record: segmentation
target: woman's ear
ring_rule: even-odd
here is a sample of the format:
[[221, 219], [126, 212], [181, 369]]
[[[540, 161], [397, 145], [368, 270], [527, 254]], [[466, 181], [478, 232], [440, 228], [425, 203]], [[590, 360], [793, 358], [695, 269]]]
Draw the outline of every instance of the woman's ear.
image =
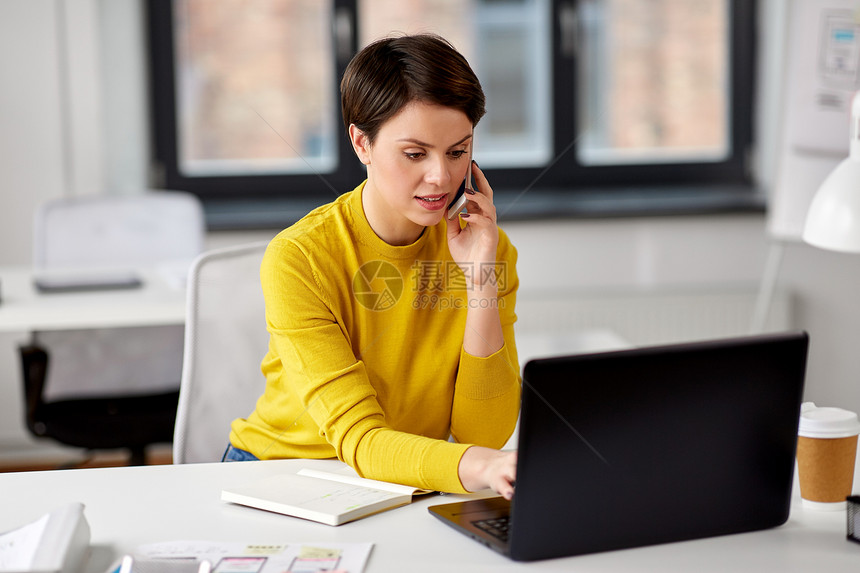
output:
[[349, 129], [349, 136], [354, 150], [361, 163], [368, 166], [370, 163], [370, 144], [368, 136], [354, 124], [350, 124]]

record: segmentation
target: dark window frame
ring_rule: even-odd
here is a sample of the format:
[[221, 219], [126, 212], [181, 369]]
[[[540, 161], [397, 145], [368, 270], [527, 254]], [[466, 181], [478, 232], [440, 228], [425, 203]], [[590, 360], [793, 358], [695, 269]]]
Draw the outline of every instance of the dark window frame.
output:
[[[551, 205], [556, 199], [567, 206], [569, 214], [578, 214], [577, 197], [592, 202], [596, 196], [604, 206], [600, 214], [615, 214], [605, 206], [617, 198], [636, 214], [655, 210], [654, 204], [649, 208], [649, 196], [658, 197], [656, 211], [664, 212], [674, 189], [684, 198], [677, 203], [682, 206], [699, 194], [704, 205], [714, 203], [715, 194], [730, 197], [721, 210], [760, 210], [763, 206], [753, 185], [750, 158], [752, 148], [757, 6], [756, 0], [729, 0], [732, 35], [729, 48], [730, 76], [730, 155], [725, 161], [618, 165], [579, 165], [576, 160], [576, 64], [574, 56], [563, 54], [560, 11], [576, 9], [577, 0], [552, 0], [552, 42], [553, 156], [548, 166], [510, 169], [487, 169], [487, 175], [502, 198], [507, 194], [509, 205], [504, 211], [511, 218], [516, 218], [519, 202], [526, 218], [534, 218], [537, 211], [527, 208], [525, 195], [533, 195], [536, 202]], [[198, 195], [205, 204], [217, 205], [221, 213], [253, 203], [258, 213], [263, 203], [296, 204], [300, 213], [307, 205], [322, 204], [351, 189], [365, 178], [363, 167], [355, 157], [345, 133], [338, 140], [338, 167], [334, 173], [315, 174], [186, 177], [179, 171], [177, 153], [172, 0], [151, 0], [148, 4], [148, 19], [155, 186], [189, 191]], [[333, 38], [336, 62], [332, 69], [336, 87], [349, 59], [357, 50], [357, 3], [353, 0], [333, 0], [333, 17], [349, 22], [351, 33], [348, 38]], [[557, 215], [562, 211], [550, 208], [547, 215]], [[255, 226], [245, 222], [236, 226]]]

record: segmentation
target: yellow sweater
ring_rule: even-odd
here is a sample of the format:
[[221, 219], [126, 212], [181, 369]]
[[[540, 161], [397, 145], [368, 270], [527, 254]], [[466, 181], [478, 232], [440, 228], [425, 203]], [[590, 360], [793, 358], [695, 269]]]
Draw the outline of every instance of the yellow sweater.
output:
[[506, 346], [487, 358], [477, 358], [462, 351], [467, 305], [466, 278], [451, 258], [447, 246], [445, 222], [427, 228], [415, 244], [392, 247], [375, 235], [364, 215], [361, 200], [362, 186], [315, 210], [273, 239], [260, 266], [270, 343], [261, 367], [268, 384], [252, 415], [233, 421], [230, 443], [261, 458], [341, 458], [363, 476], [439, 491], [464, 492], [458, 477], [458, 462], [470, 444], [496, 448], [503, 446], [515, 427], [520, 395], [519, 368], [513, 333], [517, 284], [515, 249], [501, 230], [497, 254], [498, 304]]

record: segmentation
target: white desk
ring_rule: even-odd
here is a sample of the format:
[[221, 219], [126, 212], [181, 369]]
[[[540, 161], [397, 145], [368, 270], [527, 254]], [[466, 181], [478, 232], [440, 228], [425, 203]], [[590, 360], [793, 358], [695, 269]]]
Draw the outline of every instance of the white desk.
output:
[[87, 571], [103, 572], [111, 560], [145, 543], [186, 540], [204, 540], [273, 543], [300, 542], [374, 542], [375, 546], [366, 570], [370, 573], [463, 571], [476, 572], [518, 571], [522, 570], [610, 572], [631, 571], [675, 572], [794, 572], [825, 571], [829, 573], [856, 572], [860, 563], [860, 545], [846, 540], [845, 512], [822, 513], [805, 510], [796, 499], [788, 522], [781, 527], [757, 532], [530, 563], [512, 562], [442, 524], [427, 513], [427, 506], [454, 500], [461, 496], [429, 496], [406, 506], [336, 528], [219, 501], [221, 488], [304, 467], [326, 467], [330, 461], [285, 460], [281, 461], [139, 467], [0, 474], [0, 532], [18, 527], [65, 503], [81, 500], [92, 532], [93, 555]]
[[539, 332], [528, 330], [516, 330], [516, 344], [519, 362], [522, 369], [529, 359], [574, 354], [609, 351], [630, 348], [631, 344], [612, 330], [604, 328], [592, 328], [588, 329], [573, 329], [556, 332]]
[[175, 271], [168, 267], [136, 269], [144, 284], [134, 289], [42, 294], [33, 287], [33, 274], [31, 267], [0, 267], [0, 332], [26, 332], [44, 330], [80, 329], [181, 324], [185, 322], [185, 288]]

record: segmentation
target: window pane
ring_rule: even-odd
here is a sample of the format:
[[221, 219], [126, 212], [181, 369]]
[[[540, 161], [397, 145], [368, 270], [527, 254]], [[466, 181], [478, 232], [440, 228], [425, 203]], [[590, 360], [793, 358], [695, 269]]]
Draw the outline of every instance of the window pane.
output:
[[335, 126], [333, 54], [331, 31], [331, 3], [317, 0], [175, 0], [174, 35], [176, 50], [177, 133], [179, 170], [186, 176], [326, 172], [333, 170], [336, 163]]
[[730, 153], [728, 128], [730, 124], [728, 63], [730, 38], [728, 0], [586, 0], [579, 3], [582, 37], [578, 84], [580, 139], [578, 150], [580, 162], [586, 164], [646, 163], [724, 160]]
[[487, 114], [481, 121], [476, 132], [475, 157], [483, 167], [524, 167], [546, 164], [551, 157], [550, 29], [548, 0], [360, 0], [358, 4], [360, 48], [377, 39], [398, 33], [433, 32], [445, 37], [467, 58], [481, 81], [487, 100]]

